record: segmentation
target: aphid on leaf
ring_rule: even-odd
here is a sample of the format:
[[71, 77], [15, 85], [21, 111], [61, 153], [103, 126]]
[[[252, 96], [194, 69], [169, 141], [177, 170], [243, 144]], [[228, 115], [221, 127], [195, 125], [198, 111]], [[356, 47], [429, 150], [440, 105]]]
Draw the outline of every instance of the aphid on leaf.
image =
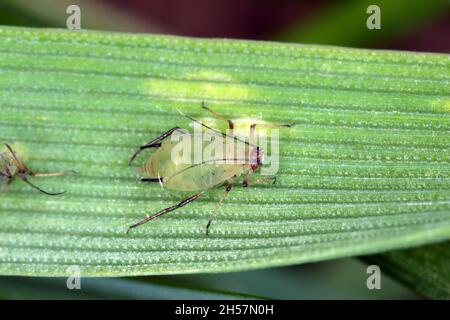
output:
[[16, 153], [9, 144], [5, 143], [5, 145], [8, 150], [7, 152], [0, 152], [0, 185], [4, 184], [8, 185], [12, 183], [15, 178], [17, 177], [32, 187], [45, 194], [50, 195], [59, 195], [65, 193], [65, 191], [58, 193], [52, 193], [45, 191], [33, 184], [29, 181], [28, 177], [39, 177], [62, 176], [68, 173], [35, 173], [22, 162], [18, 157]]
[[[174, 127], [155, 139], [143, 145], [134, 154], [130, 160], [130, 164], [143, 149], [156, 148], [155, 152], [146, 162], [142, 171], [149, 177], [140, 179], [144, 182], [155, 182], [166, 188], [174, 190], [195, 192], [194, 194], [175, 205], [162, 210], [130, 226], [127, 233], [132, 229], [157, 218], [165, 214], [181, 207], [197, 199], [210, 189], [226, 184], [225, 192], [222, 196], [214, 209], [206, 226], [206, 235], [208, 235], [210, 226], [215, 217], [217, 211], [227, 195], [231, 190], [238, 179], [243, 175], [243, 186], [248, 187], [250, 183], [257, 183], [271, 180], [275, 184], [276, 177], [272, 176], [250, 182], [250, 175], [264, 164], [264, 149], [252, 143], [254, 139], [256, 124], [250, 125], [249, 142], [241, 140], [233, 135], [234, 123], [202, 104], [202, 108], [207, 110], [215, 117], [227, 122], [229, 129], [227, 133], [223, 133], [204, 124], [188, 116], [184, 116], [220, 136], [225, 153], [221, 157], [204, 160], [198, 163], [173, 161], [173, 151], [178, 142], [168, 139], [175, 131], [179, 134], [189, 134], [189, 132], [179, 127]], [[234, 150], [230, 150], [226, 143], [229, 139], [240, 142]], [[262, 124], [271, 128], [290, 127], [293, 125], [268, 125]], [[235, 154], [246, 155], [238, 159]], [[206, 145], [203, 140], [202, 145], [203, 151]]]

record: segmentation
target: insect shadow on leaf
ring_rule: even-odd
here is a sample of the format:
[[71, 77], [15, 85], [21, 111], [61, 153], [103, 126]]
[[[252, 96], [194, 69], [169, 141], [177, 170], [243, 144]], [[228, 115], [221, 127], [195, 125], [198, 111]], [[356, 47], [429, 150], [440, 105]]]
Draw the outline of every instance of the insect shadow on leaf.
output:
[[[184, 114], [178, 110], [183, 116], [200, 125], [204, 128], [223, 138], [222, 147], [226, 150], [222, 157], [203, 160], [198, 163], [192, 162], [186, 163], [174, 162], [171, 156], [176, 144], [169, 137], [175, 132], [182, 134], [189, 134], [189, 131], [179, 127], [175, 127], [165, 132], [158, 137], [143, 145], [132, 155], [129, 164], [145, 149], [156, 148], [155, 153], [146, 161], [142, 170], [149, 178], [142, 178], [141, 182], [159, 183], [163, 186], [173, 190], [196, 192], [177, 204], [147, 216], [143, 219], [128, 227], [127, 234], [133, 229], [196, 200], [209, 190], [226, 184], [226, 190], [213, 210], [205, 228], [206, 235], [209, 235], [209, 229], [221, 205], [232, 189], [237, 180], [243, 177], [243, 188], [253, 184], [269, 181], [275, 182], [277, 177], [271, 176], [250, 182], [250, 176], [264, 164], [264, 149], [253, 143], [256, 126], [264, 126], [272, 128], [288, 128], [293, 125], [251, 124], [249, 134], [249, 142], [240, 139], [233, 134], [234, 123], [230, 120], [209, 108], [202, 102], [202, 107], [217, 118], [227, 122], [229, 130], [225, 133], [208, 126], [198, 120]], [[234, 152], [230, 155], [225, 142], [230, 139], [238, 142], [236, 149], [236, 154], [245, 156], [235, 157]], [[202, 141], [202, 149], [206, 148]]]
[[16, 177], [20, 179], [29, 185], [33, 188], [47, 195], [60, 195], [65, 193], [66, 191], [61, 192], [57, 193], [51, 193], [44, 190], [34, 184], [30, 182], [29, 177], [51, 177], [62, 176], [70, 174], [74, 174], [77, 172], [72, 171], [57, 173], [36, 173], [27, 166], [24, 163], [17, 155], [13, 148], [7, 143], [4, 143], [7, 149], [7, 152], [0, 152], [0, 184], [5, 183], [6, 185], [10, 185]]

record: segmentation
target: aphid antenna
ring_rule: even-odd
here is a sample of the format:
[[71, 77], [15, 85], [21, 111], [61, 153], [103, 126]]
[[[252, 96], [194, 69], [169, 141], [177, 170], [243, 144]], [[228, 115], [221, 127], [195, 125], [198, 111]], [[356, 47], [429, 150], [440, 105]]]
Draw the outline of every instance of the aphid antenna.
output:
[[180, 110], [177, 108], [176, 110], [183, 116], [189, 119], [214, 132], [223, 136], [224, 137], [228, 137], [241, 142], [245, 144], [250, 146], [257, 147], [257, 146], [246, 141], [245, 141], [233, 136], [231, 136], [216, 129], [210, 127], [206, 125], [200, 121], [185, 114]]
[[66, 191], [65, 191], [58, 193], [51, 193], [44, 190], [38, 187], [30, 182], [25, 175], [26, 174], [19, 174], [18, 177], [20, 178], [26, 183], [35, 189], [47, 195], [55, 196], [56, 195], [60, 195], [66, 193]]

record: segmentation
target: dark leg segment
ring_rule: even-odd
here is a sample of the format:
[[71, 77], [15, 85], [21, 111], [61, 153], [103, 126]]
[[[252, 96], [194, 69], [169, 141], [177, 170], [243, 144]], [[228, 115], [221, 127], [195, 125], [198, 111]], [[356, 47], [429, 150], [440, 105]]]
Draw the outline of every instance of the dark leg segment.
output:
[[232, 182], [228, 184], [224, 194], [222, 196], [220, 200], [217, 204], [206, 226], [206, 234], [208, 237], [209, 233], [209, 228], [215, 217], [217, 212], [224, 200], [231, 190], [233, 186], [233, 182]]
[[243, 184], [243, 188], [244, 186], [245, 188], [249, 186], [249, 176], [248, 174], [244, 176], [243, 182], [242, 186]]
[[175, 127], [163, 133], [162, 135], [140, 147], [133, 155], [129, 162], [130, 165], [132, 162], [142, 150], [149, 148], [160, 147], [161, 145], [161, 141], [163, 140], [172, 134], [175, 130], [179, 130], [181, 128], [177, 127]]
[[57, 193], [51, 193], [44, 190], [31, 183], [24, 175], [19, 175], [19, 179], [20, 178], [26, 183], [35, 189], [47, 195], [55, 196], [56, 195], [60, 195], [66, 193], [66, 191], [61, 192]]
[[9, 151], [11, 155], [14, 160], [16, 166], [20, 169], [22, 168], [22, 163], [16, 156], [15, 152], [12, 148], [8, 143], [4, 143], [4, 144], [7, 148]]
[[163, 182], [163, 178], [141, 178], [141, 182], [158, 182], [162, 183]]
[[246, 176], [245, 178], [244, 176], [243, 187], [248, 187], [248, 186], [256, 184], [261, 183], [268, 181], [272, 181], [272, 184], [275, 184], [276, 182], [276, 176], [272, 176], [260, 179], [255, 180], [250, 182], [249, 180], [250, 180], [248, 176]]
[[205, 191], [204, 191], [197, 193], [175, 205], [162, 210], [150, 216], [148, 216], [137, 223], [133, 225], [130, 226], [127, 231], [127, 235], [131, 230], [131, 229], [135, 228], [139, 226], [157, 218], [165, 214], [184, 206], [185, 205], [195, 200], [201, 196]]

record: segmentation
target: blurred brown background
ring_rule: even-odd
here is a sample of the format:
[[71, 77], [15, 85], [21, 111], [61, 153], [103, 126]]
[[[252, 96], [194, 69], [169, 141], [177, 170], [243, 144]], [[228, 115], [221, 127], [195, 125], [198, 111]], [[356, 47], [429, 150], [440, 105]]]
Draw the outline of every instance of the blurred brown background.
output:
[[[343, 0], [339, 1], [323, 0], [314, 1], [284, 0], [277, 1], [271, 0], [198, 0], [194, 1], [178, 0], [2, 0], [0, 4], [0, 24], [9, 25], [65, 27], [66, 9], [70, 4], [80, 5], [82, 16], [82, 28], [119, 31], [157, 33], [202, 37], [219, 37], [312, 43], [358, 47], [437, 52], [450, 52], [450, 2], [446, 0], [383, 0], [379, 1], [359, 0]], [[370, 30], [366, 29], [367, 6], [377, 4], [381, 10], [381, 30]]]

